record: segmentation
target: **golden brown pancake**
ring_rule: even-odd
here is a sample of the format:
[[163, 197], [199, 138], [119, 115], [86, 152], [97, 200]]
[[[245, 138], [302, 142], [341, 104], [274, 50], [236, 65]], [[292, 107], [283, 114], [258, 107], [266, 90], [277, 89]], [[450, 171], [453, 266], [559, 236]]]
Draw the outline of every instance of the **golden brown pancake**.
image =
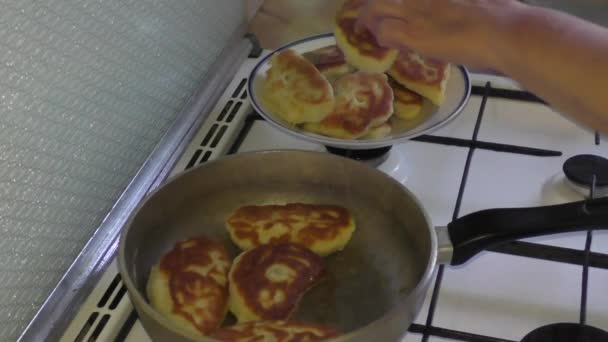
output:
[[400, 53], [398, 58], [388, 72], [391, 77], [404, 87], [421, 95], [437, 105], [441, 105], [444, 101], [446, 88], [450, 75], [450, 64], [432, 59], [426, 58], [413, 51], [408, 51]]
[[387, 137], [391, 133], [392, 129], [392, 128], [391, 124], [387, 122], [379, 126], [371, 128], [368, 132], [368, 133], [361, 138], [365, 139], [379, 139]]
[[347, 64], [346, 60], [342, 51], [335, 45], [332, 45], [305, 53], [303, 56], [311, 62], [331, 83], [335, 82], [338, 78], [354, 71], [354, 68]]
[[291, 49], [286, 49], [272, 56], [270, 62], [271, 67], [267, 72], [266, 77], [262, 84], [261, 101], [273, 114], [277, 115], [289, 123], [318, 122], [325, 118], [333, 109], [335, 102], [332, 88], [329, 82], [312, 63]]
[[229, 292], [227, 279], [230, 262], [229, 256], [223, 245], [205, 237], [196, 237], [177, 243], [174, 248], [162, 257], [159, 263], [152, 268], [147, 285], [147, 295], [151, 305], [159, 312], [181, 328], [200, 333], [206, 334], [218, 328], [221, 324], [227, 312], [228, 296]]
[[345, 139], [356, 139], [366, 135], [370, 128], [382, 125], [393, 115], [393, 91], [388, 82], [387, 75], [379, 73], [368, 73], [359, 71], [355, 73], [344, 76], [337, 81], [334, 86], [336, 94], [336, 105], [333, 112], [318, 124], [303, 124], [303, 129], [326, 136]]
[[291, 243], [278, 243], [262, 245], [242, 253], [235, 259], [229, 274], [229, 288], [230, 292], [229, 309], [236, 317], [239, 323], [264, 320], [288, 320], [296, 308], [303, 295], [322, 278], [325, 270], [324, 262], [322, 258], [303, 246]]
[[244, 323], [220, 329], [209, 336], [223, 342], [251, 342], [255, 341], [266, 342], [309, 342], [320, 341], [340, 335], [339, 331], [331, 327], [316, 324], [296, 322], [278, 321], [265, 321], [261, 322], [252, 322]]
[[380, 46], [371, 32], [365, 28], [356, 25], [357, 20], [361, 8], [365, 2], [360, 0], [347, 0], [337, 14], [335, 20], [334, 34], [337, 44], [344, 53], [346, 60], [349, 64], [362, 71], [383, 73], [388, 70], [394, 62], [398, 55], [398, 51], [393, 49], [388, 49]]
[[410, 120], [415, 118], [421, 113], [423, 104], [423, 99], [420, 95], [405, 88], [399, 84], [395, 82], [391, 82], [394, 94], [394, 115], [399, 118], [406, 120]]
[[354, 219], [346, 208], [333, 205], [323, 205], [299, 203], [290, 203], [285, 205], [279, 205], [245, 206], [238, 209], [227, 219], [226, 225], [234, 243], [242, 249], [247, 250], [264, 244], [280, 242], [293, 242], [306, 247], [318, 255], [324, 256], [343, 249], [350, 239], [355, 229]]

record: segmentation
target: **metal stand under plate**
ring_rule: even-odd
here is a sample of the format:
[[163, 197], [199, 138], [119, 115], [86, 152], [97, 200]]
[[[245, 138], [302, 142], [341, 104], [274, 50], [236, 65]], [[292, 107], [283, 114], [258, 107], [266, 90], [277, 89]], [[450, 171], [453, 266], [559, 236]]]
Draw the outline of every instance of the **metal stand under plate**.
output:
[[349, 158], [355, 160], [364, 162], [371, 166], [376, 167], [386, 161], [392, 148], [392, 146], [383, 147], [381, 148], [358, 150], [354, 150], [338, 148], [334, 147], [326, 146], [326, 150], [331, 153], [337, 155]]

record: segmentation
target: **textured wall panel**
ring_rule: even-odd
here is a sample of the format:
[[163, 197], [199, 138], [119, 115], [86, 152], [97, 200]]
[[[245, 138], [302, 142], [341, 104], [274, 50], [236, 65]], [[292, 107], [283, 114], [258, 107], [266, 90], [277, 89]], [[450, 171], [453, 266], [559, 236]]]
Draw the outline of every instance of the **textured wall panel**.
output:
[[202, 77], [245, 15], [244, 1], [173, 0], [1, 0], [0, 21], [0, 260], [0, 340], [15, 340], [76, 256], [192, 93], [200, 84]]

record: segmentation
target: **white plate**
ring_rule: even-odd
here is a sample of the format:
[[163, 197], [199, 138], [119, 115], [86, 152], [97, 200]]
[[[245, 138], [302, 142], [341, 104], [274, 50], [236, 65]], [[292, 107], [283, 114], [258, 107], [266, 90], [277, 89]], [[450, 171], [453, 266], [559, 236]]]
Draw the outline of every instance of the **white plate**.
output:
[[446, 95], [444, 103], [438, 107], [425, 100], [422, 113], [419, 120], [411, 121], [397, 119], [390, 135], [380, 139], [343, 139], [333, 138], [309, 132], [286, 122], [263, 106], [259, 100], [259, 83], [266, 77], [266, 73], [270, 66], [269, 62], [273, 54], [289, 48], [301, 54], [324, 47], [337, 44], [332, 33], [328, 33], [302, 39], [286, 45], [274, 51], [261, 60], [252, 71], [248, 79], [248, 92], [250, 101], [255, 110], [267, 121], [275, 127], [289, 134], [305, 140], [322, 144], [327, 146], [350, 149], [367, 149], [384, 147], [428, 133], [438, 129], [456, 117], [465, 106], [470, 96], [471, 86], [468, 72], [465, 67], [452, 65], [451, 73], [446, 90]]

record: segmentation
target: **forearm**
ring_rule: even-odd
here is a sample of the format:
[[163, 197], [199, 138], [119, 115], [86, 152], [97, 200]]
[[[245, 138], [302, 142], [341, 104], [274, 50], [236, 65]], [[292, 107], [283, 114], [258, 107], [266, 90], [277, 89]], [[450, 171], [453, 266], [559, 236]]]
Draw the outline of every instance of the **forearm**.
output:
[[517, 81], [525, 88], [547, 101], [558, 111], [591, 128], [608, 132], [608, 29], [597, 26], [568, 15], [551, 10], [516, 4], [508, 19], [497, 23], [495, 38], [491, 43], [496, 49], [495, 67], [501, 72]]

